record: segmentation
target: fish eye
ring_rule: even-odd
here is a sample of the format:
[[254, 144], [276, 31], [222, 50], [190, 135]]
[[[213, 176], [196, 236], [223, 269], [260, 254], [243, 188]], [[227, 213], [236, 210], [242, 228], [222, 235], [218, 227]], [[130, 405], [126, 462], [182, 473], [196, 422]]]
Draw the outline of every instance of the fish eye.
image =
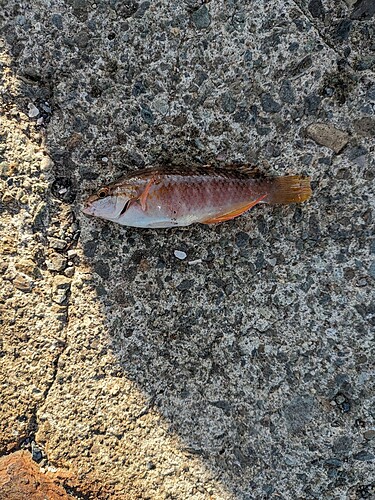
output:
[[98, 193], [98, 197], [101, 199], [105, 198], [107, 196], [108, 190], [105, 188], [101, 189]]

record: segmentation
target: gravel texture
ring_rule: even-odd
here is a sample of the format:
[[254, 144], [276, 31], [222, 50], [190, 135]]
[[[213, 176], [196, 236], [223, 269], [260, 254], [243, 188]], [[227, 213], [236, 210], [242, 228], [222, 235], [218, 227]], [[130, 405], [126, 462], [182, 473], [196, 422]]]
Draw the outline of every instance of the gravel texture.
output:
[[[374, 498], [374, 295], [375, 41], [374, 4], [371, 0], [179, 1], [60, 0], [0, 1], [0, 121], [1, 336], [0, 341], [0, 450], [3, 455], [26, 448], [44, 469], [66, 474], [68, 494], [87, 499], [285, 499], [294, 498], [361, 499]], [[311, 201], [301, 206], [257, 207], [246, 216], [214, 227], [196, 226], [174, 230], [136, 230], [85, 217], [80, 212], [82, 201], [102, 184], [146, 165], [221, 165], [234, 162], [255, 164], [267, 175], [310, 174], [314, 192]]]

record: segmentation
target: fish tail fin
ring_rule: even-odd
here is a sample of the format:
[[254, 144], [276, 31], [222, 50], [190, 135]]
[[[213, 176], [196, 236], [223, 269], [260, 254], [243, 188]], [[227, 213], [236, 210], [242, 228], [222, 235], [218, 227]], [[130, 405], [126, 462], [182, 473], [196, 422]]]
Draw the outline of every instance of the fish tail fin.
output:
[[270, 204], [280, 204], [301, 203], [309, 199], [312, 193], [310, 182], [310, 178], [297, 175], [293, 176], [283, 176], [272, 179], [268, 197], [264, 201]]

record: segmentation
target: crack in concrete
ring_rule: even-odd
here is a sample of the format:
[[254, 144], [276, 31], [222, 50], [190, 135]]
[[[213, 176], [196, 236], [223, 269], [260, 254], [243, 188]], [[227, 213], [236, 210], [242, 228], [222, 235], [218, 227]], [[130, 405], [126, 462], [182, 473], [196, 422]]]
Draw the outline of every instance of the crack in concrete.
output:
[[[339, 51], [326, 37], [321, 31], [320, 29], [315, 23], [309, 15], [305, 13], [302, 7], [298, 4], [296, 0], [291, 0], [291, 1], [304, 18], [310, 22], [312, 26], [315, 30], [324, 44], [329, 48], [340, 58], [344, 58], [344, 54]], [[350, 64], [348, 61], [348, 65], [350, 66]]]
[[[53, 362], [53, 370], [52, 379], [50, 383], [45, 390], [43, 396], [44, 396], [44, 400], [43, 407], [46, 402], [50, 393], [51, 389], [56, 381], [59, 369], [58, 365], [60, 359], [62, 355], [65, 351], [67, 347], [67, 335], [66, 335], [64, 340], [63, 341], [63, 346], [58, 353], [55, 358]], [[67, 321], [67, 326], [65, 327], [67, 330], [68, 326], [68, 322]]]

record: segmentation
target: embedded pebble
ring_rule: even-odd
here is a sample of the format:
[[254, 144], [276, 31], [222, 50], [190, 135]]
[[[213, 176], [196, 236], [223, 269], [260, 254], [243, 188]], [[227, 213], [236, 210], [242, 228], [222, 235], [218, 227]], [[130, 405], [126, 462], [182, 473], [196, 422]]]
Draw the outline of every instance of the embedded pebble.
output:
[[15, 262], [15, 267], [16, 269], [24, 274], [34, 277], [40, 277], [40, 272], [37, 266], [33, 260], [26, 258], [21, 258], [21, 259]]
[[192, 14], [192, 21], [194, 25], [197, 29], [201, 29], [208, 28], [210, 25], [211, 21], [211, 17], [209, 12], [206, 6], [204, 5], [197, 10]]
[[14, 279], [13, 281], [13, 285], [19, 290], [25, 292], [29, 292], [31, 291], [33, 286], [33, 282], [29, 277], [19, 274], [17, 274]]
[[54, 255], [48, 259], [46, 261], [47, 268], [51, 271], [55, 271], [59, 272], [64, 270], [66, 267], [67, 263], [67, 259], [63, 256], [59, 254]]
[[48, 239], [50, 247], [55, 249], [58, 250], [63, 250], [66, 246], [67, 245], [65, 241], [57, 238], [52, 237], [48, 238]]
[[62, 275], [56, 275], [54, 278], [52, 292], [53, 290], [53, 301], [57, 303], [57, 304], [61, 304], [67, 299], [67, 295], [70, 289], [71, 284], [71, 280], [67, 277]]
[[313, 140], [318, 144], [330, 148], [337, 154], [346, 146], [349, 140], [349, 135], [348, 133], [337, 128], [332, 125], [321, 123], [313, 123], [307, 127], [306, 132], [307, 136]]
[[74, 275], [75, 269], [73, 266], [69, 266], [71, 267], [67, 267], [64, 272], [65, 276], [69, 277], [70, 278]]
[[175, 257], [181, 260], [182, 260], [186, 259], [187, 255], [185, 252], [179, 250], [175, 250], [174, 253]]
[[190, 262], [189, 260], [188, 265], [192, 265], [190, 266], [202, 263], [202, 259], [196, 259], [191, 261]]
[[39, 114], [39, 110], [34, 104], [30, 103], [28, 105], [28, 114], [29, 118], [34, 118], [38, 116]]
[[69, 288], [71, 284], [71, 280], [62, 275], [56, 275], [53, 280], [53, 286], [54, 290], [61, 289], [67, 289]]

